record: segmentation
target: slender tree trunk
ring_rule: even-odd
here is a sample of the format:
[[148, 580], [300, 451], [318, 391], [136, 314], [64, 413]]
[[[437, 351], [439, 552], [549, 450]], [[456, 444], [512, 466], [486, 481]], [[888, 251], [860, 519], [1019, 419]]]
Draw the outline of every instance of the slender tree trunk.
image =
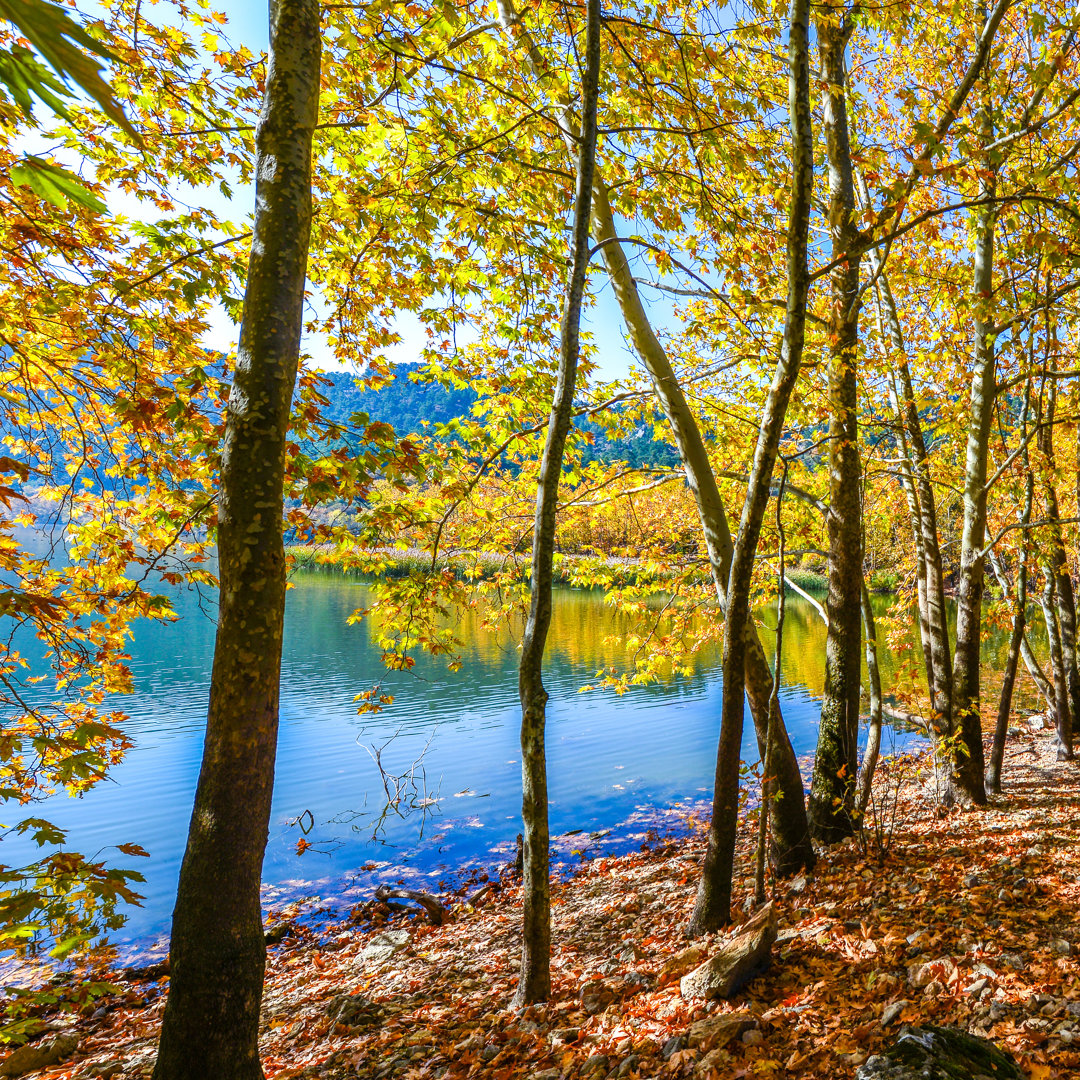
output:
[[[639, 293], [632, 268], [618, 234], [608, 195], [598, 170], [594, 180], [592, 212], [594, 243], [599, 245], [612, 288], [634, 348], [648, 374], [672, 432], [700, 518], [713, 582], [721, 608], [726, 608], [727, 585], [733, 551], [729, 525], [704, 440], [669, 359], [652, 326]], [[779, 794], [773, 821], [773, 869], [781, 878], [813, 867], [815, 859], [808, 828], [802, 778], [795, 753], [782, 718], [778, 712], [775, 725], [776, 781]], [[760, 752], [765, 753], [772, 674], [753, 622], [747, 625], [746, 685]], [[515, 44], [521, 48], [534, 78], [546, 89], [551, 83], [544, 57], [520, 20], [511, 0], [497, 0], [500, 21]], [[578, 132], [567, 119], [564, 135], [569, 147], [573, 147]]]
[[[981, 620], [986, 558], [982, 550], [985, 539], [987, 510], [987, 458], [996, 387], [993, 305], [994, 248], [996, 173], [990, 161], [980, 170], [979, 195], [985, 202], [976, 213], [972, 301], [974, 372], [972, 377], [963, 498], [964, 511], [958, 593], [952, 731], [956, 735], [946, 798], [968, 804], [986, 804], [980, 706]], [[992, 141], [993, 129], [988, 88], [984, 88], [979, 124], [985, 142]]]
[[[1026, 619], [1028, 543], [1027, 534], [1024, 528], [1031, 520], [1034, 495], [1034, 478], [1030, 465], [1030, 456], [1027, 450], [1028, 421], [1031, 404], [1031, 382], [1025, 384], [1025, 393], [1020, 418], [1021, 437], [1024, 441], [1024, 457], [1026, 468], [1024, 504], [1020, 520], [1021, 527], [1017, 559], [1017, 569], [1012, 626], [997, 715], [986, 782], [990, 792], [1000, 794], [1004, 751], [1019, 659], [1024, 641]], [[996, 552], [990, 551], [989, 556], [994, 573], [1000, 583], [1004, 597], [1009, 595], [1007, 578]]]
[[312, 0], [279, 0], [271, 8], [271, 45], [263, 109], [256, 137], [256, 210], [237, 362], [226, 417], [218, 517], [220, 602], [204, 753], [173, 917], [170, 991], [163, 1020], [154, 1080], [253, 1080], [262, 1076], [258, 1053], [258, 1025], [265, 961], [260, 888], [274, 777], [285, 586], [283, 495], [286, 437], [299, 354], [311, 213], [311, 148], [318, 103], [320, 72], [319, 6]]
[[1065, 723], [1068, 710], [1068, 692], [1057, 613], [1056, 596], [1056, 580], [1048, 567], [1044, 567], [1045, 575], [1045, 583], [1039, 599], [1047, 634], [1053, 687], [1053, 711], [1055, 719], [1055, 729], [1059, 730]]
[[861, 471], [858, 446], [857, 405], [860, 239], [855, 220], [856, 205], [847, 116], [845, 52], [849, 25], [843, 6], [827, 5], [818, 10], [817, 33], [825, 88], [823, 92], [823, 124], [828, 156], [829, 192], [828, 213], [833, 259], [847, 257], [831, 273], [829, 390], [830, 404], [830, 473], [828, 591], [828, 624], [823, 701], [809, 802], [810, 831], [815, 838], [829, 844], [852, 834], [856, 786], [861, 666], [861, 594], [863, 586], [861, 504]]
[[1047, 398], [1038, 439], [1045, 476], [1046, 517], [1050, 524], [1050, 549], [1048, 555], [1048, 572], [1054, 576], [1054, 592], [1057, 606], [1056, 619], [1059, 634], [1063, 689], [1057, 719], [1058, 754], [1061, 759], [1071, 759], [1073, 732], [1080, 718], [1080, 676], [1077, 667], [1076, 628], [1076, 609], [1072, 579], [1065, 547], [1055, 479], [1054, 427], [1056, 408], [1056, 381], [1048, 378], [1045, 382]]
[[[910, 458], [914, 496], [909, 501], [918, 535], [915, 542], [916, 556], [920, 563], [919, 580], [925, 592], [924, 609], [920, 611], [920, 631], [923, 635], [924, 657], [929, 691], [935, 714], [935, 731], [946, 733], [950, 724], [952, 692], [952, 661], [936, 506], [927, 451], [910, 372], [898, 310], [877, 249], [871, 249], [868, 255], [870, 273], [874, 277], [880, 331], [889, 348], [889, 361], [893, 369], [890, 384], [892, 401]], [[860, 178], [864, 202], [868, 203], [868, 195]]]
[[1052, 681], [1046, 675], [1042, 668], [1029, 643], [1025, 629], [1021, 644], [1021, 656], [1029, 673], [1039, 690], [1048, 708], [1052, 712], [1056, 710], [1056, 695]]
[[[1027, 597], [1027, 556], [1025, 539], [1021, 543], [1019, 551], [1012, 626], [998, 709], [987, 780], [987, 786], [992, 793], [1000, 794], [1002, 789], [1001, 780], [1005, 744], [1019, 659], [1025, 630]], [[1029, 473], [1023, 522], [1030, 520], [1033, 490], [1032, 478]], [[1005, 579], [1004, 573], [998, 573], [998, 577], [1004, 585]]]
[[862, 591], [862, 615], [865, 632], [865, 646], [869, 685], [870, 710], [867, 741], [863, 757], [855, 806], [856, 821], [862, 822], [871, 796], [873, 776], [879, 759], [883, 724], [883, 709], [882, 688], [878, 658], [878, 642], [870, 595], [864, 580]]
[[558, 376], [539, 476], [533, 542], [529, 613], [523, 637], [519, 674], [519, 691], [522, 710], [521, 737], [523, 790], [523, 947], [521, 973], [514, 1001], [518, 1006], [546, 1000], [550, 995], [550, 920], [548, 804], [546, 770], [545, 731], [547, 694], [542, 681], [543, 660], [552, 611], [553, 560], [559, 488], [566, 440], [571, 422], [579, 356], [580, 317], [589, 258], [589, 224], [597, 141], [597, 109], [600, 57], [600, 0], [588, 0], [581, 130], [578, 146], [571, 271], [562, 323]]
[[762, 757], [763, 769], [758, 842], [755, 866], [755, 902], [759, 905], [766, 903], [765, 873], [767, 845], [774, 787], [772, 772], [775, 757], [774, 720], [779, 708], [779, 692], [781, 679], [786, 590], [785, 579], [785, 533], [782, 516], [783, 500], [787, 476], [786, 461], [776, 501], [776, 522], [778, 537], [777, 602], [777, 617], [772, 690], [770, 697], [770, 711], [765, 750]]
[[728, 580], [723, 659], [722, 714], [708, 842], [701, 879], [688, 929], [691, 937], [710, 932], [730, 921], [731, 887], [738, 818], [739, 771], [743, 716], [748, 628], [751, 624], [749, 600], [753, 562], [769, 493], [787, 406], [800, 366], [803, 350], [808, 289], [807, 246], [813, 184], [813, 145], [809, 85], [809, 0], [792, 0], [790, 11], [789, 62], [789, 111], [793, 150], [793, 167], [787, 248], [788, 294], [781, 353], [765, 404]]

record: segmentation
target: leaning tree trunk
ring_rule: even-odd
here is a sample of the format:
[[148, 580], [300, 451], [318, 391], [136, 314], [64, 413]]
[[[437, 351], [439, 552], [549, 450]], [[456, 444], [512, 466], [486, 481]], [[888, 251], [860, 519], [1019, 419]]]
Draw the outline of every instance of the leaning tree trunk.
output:
[[313, 0], [278, 0], [271, 8], [271, 43], [263, 108], [256, 137], [256, 209], [236, 368], [226, 414], [218, 518], [220, 601], [204, 752], [173, 918], [170, 991], [163, 1020], [154, 1080], [254, 1080], [263, 1076], [258, 1055], [259, 1016], [265, 961], [260, 888], [274, 777], [285, 588], [283, 497], [286, 437], [299, 353], [311, 215], [311, 149], [318, 104], [320, 71], [319, 5]]
[[[633, 346], [648, 374], [659, 402], [668, 421], [701, 522], [713, 582], [721, 609], [726, 608], [727, 586], [733, 550], [729, 526], [705, 443], [667, 354], [650, 321], [617, 228], [605, 186], [598, 171], [594, 179], [592, 214], [593, 238], [601, 252], [612, 288]], [[781, 715], [777, 713], [774, 726], [775, 800], [770, 854], [775, 873], [782, 878], [814, 866], [815, 857], [809, 834], [802, 778], [795, 753]], [[746, 686], [760, 752], [764, 755], [767, 735], [772, 672], [752, 621], [747, 625]], [[516, 13], [512, 0], [497, 0], [500, 20], [508, 35], [523, 51], [529, 69], [543, 88], [553, 84], [543, 55]], [[571, 149], [578, 134], [568, 117], [564, 122], [564, 139]], [[567, 106], [563, 100], [552, 102], [560, 111]]]
[[[974, 372], [972, 376], [963, 496], [964, 515], [959, 576], [952, 718], [952, 739], [951, 771], [946, 790], [946, 800], [979, 805], [986, 803], [980, 707], [981, 616], [985, 573], [984, 545], [987, 515], [987, 457], [996, 389], [993, 288], [996, 173], [988, 161], [978, 175], [982, 204], [976, 213], [972, 300]], [[988, 88], [984, 88], [979, 124], [984, 139], [989, 144], [993, 134]]]
[[860, 255], [847, 113], [845, 55], [849, 26], [842, 7], [825, 6], [818, 10], [817, 32], [824, 79], [823, 121], [828, 157], [829, 189], [828, 215], [833, 259], [842, 259], [830, 275], [829, 376], [830, 421], [829, 442], [830, 501], [827, 522], [829, 545], [825, 677], [818, 740], [809, 799], [811, 835], [828, 844], [852, 835], [856, 787], [861, 665], [861, 595], [863, 587], [860, 466], [857, 421], [857, 387]]
[[692, 937], [712, 931], [730, 921], [731, 889], [738, 816], [740, 754], [742, 733], [748, 628], [751, 624], [749, 602], [753, 562], [769, 492], [787, 406], [801, 363], [804, 342], [806, 306], [809, 287], [807, 246], [813, 187], [813, 145], [809, 85], [809, 0], [792, 0], [790, 11], [789, 63], [789, 111], [793, 151], [793, 164], [787, 247], [788, 294], [781, 353], [765, 405], [728, 581], [723, 658], [722, 714], [707, 851], [688, 932]]
[[578, 143], [577, 177], [570, 280], [562, 322], [558, 376], [539, 476], [534, 527], [529, 612], [523, 637], [519, 673], [519, 691], [522, 710], [521, 737], [523, 790], [523, 944], [521, 974], [514, 1001], [519, 1006], [546, 1000], [550, 995], [550, 920], [548, 804], [546, 770], [545, 731], [547, 693], [541, 681], [544, 653], [552, 612], [553, 561], [559, 488], [565, 445], [570, 425], [578, 369], [580, 316], [589, 258], [589, 223], [597, 140], [597, 106], [600, 57], [600, 0], [588, 0], [581, 131]]

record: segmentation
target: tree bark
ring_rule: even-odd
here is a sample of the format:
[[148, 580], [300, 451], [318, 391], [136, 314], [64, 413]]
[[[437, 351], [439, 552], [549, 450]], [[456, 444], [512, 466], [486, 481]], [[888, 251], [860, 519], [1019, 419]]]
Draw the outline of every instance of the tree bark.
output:
[[802, 359], [808, 289], [807, 245], [813, 186], [813, 144], [809, 84], [809, 0], [792, 0], [790, 11], [789, 62], [789, 105], [793, 164], [787, 247], [788, 292], [781, 353], [765, 405], [729, 574], [723, 657], [722, 714], [707, 851], [688, 932], [692, 937], [712, 931], [730, 921], [731, 888], [738, 816], [739, 770], [744, 704], [748, 627], [752, 626], [748, 607], [754, 556], [767, 503], [787, 405]]
[[1053, 433], [1056, 409], [1056, 379], [1043, 380], [1047, 398], [1038, 439], [1045, 476], [1045, 492], [1046, 514], [1050, 530], [1050, 547], [1048, 555], [1048, 573], [1053, 576], [1060, 658], [1062, 688], [1057, 694], [1059, 701], [1056, 730], [1059, 744], [1059, 758], [1072, 759], [1073, 733], [1080, 718], [1080, 676], [1077, 667], [1076, 628], [1076, 607], [1071, 573], [1064, 541], [1056, 484], [1054, 480], [1055, 466], [1054, 438]]
[[[1027, 562], [1026, 541], [1023, 541], [1019, 551], [1012, 626], [997, 715], [987, 778], [987, 785], [991, 793], [1000, 794], [1002, 789], [1001, 779], [1005, 744], [1019, 659], [1025, 630], [1027, 597]], [[1032, 478], [1029, 473], [1023, 522], [1030, 520], [1033, 488]], [[1004, 574], [999, 574], [999, 579], [1005, 584]]]
[[[986, 803], [980, 708], [980, 673], [981, 618], [985, 571], [984, 545], [987, 513], [987, 458], [996, 386], [993, 304], [994, 247], [996, 174], [992, 161], [986, 161], [979, 173], [979, 198], [985, 200], [976, 213], [972, 299], [974, 371], [971, 384], [963, 498], [964, 513], [959, 576], [952, 723], [951, 775], [946, 788], [946, 800], [979, 805]], [[988, 87], [984, 89], [978, 124], [985, 143], [992, 141], [993, 127]]]
[[318, 105], [320, 70], [319, 6], [312, 0], [280, 0], [271, 7], [271, 44], [263, 108], [256, 137], [256, 209], [237, 361], [226, 415], [218, 519], [220, 597], [205, 746], [173, 918], [170, 991], [163, 1020], [154, 1080], [250, 1080], [261, 1077], [257, 1031], [266, 956], [259, 893], [274, 779], [285, 584], [283, 497], [286, 437], [299, 354], [311, 213], [311, 146]]
[[[673, 435], [687, 481], [699, 513], [711, 575], [720, 607], [726, 608], [727, 585], [733, 551], [729, 525], [705, 443], [666, 352], [654, 330], [639, 293], [631, 265], [619, 238], [606, 189], [598, 169], [594, 179], [592, 217], [594, 242], [599, 245], [612, 288], [634, 348], [646, 370]], [[803, 784], [798, 762], [781, 714], [777, 713], [774, 732], [778, 799], [773, 820], [771, 857], [774, 871], [782, 878], [813, 867], [815, 858], [809, 834]], [[746, 686], [760, 753], [765, 754], [772, 673], [753, 623], [747, 625]], [[549, 83], [544, 57], [517, 15], [511, 0], [497, 0], [500, 21], [513, 41], [521, 47], [534, 77], [543, 87]], [[565, 124], [564, 139], [573, 148], [577, 132], [570, 122]]]
[[809, 799], [810, 826], [813, 838], [830, 844], [852, 834], [856, 787], [861, 665], [861, 594], [863, 586], [861, 506], [861, 471], [858, 446], [857, 389], [860, 253], [860, 237], [855, 221], [856, 206], [847, 112], [845, 55], [850, 23], [842, 5], [819, 8], [817, 34], [825, 87], [823, 94], [823, 123], [828, 159], [829, 190], [828, 215], [833, 259], [843, 259], [831, 273], [829, 388], [830, 410], [830, 496], [827, 523], [829, 543], [825, 678], [817, 749]]
[[869, 682], [870, 711], [867, 740], [860, 771], [858, 792], [855, 805], [855, 818], [859, 823], [863, 820], [871, 796], [873, 777], [880, 754], [883, 722], [883, 710], [882, 687], [878, 662], [876, 623], [874, 619], [870, 596], [864, 580], [862, 591], [862, 615], [865, 632], [865, 648]]
[[559, 489], [565, 446], [571, 420], [578, 367], [580, 318], [589, 258], [589, 225], [597, 140], [597, 108], [600, 56], [600, 0], [588, 0], [581, 130], [578, 146], [571, 270], [562, 322], [558, 376], [539, 475], [533, 541], [529, 612], [523, 637], [519, 674], [519, 692], [522, 711], [521, 734], [523, 792], [523, 943], [521, 973], [514, 1001], [516, 1007], [547, 1000], [550, 995], [550, 931], [549, 836], [545, 741], [547, 693], [542, 680], [543, 660], [552, 611], [553, 562]]

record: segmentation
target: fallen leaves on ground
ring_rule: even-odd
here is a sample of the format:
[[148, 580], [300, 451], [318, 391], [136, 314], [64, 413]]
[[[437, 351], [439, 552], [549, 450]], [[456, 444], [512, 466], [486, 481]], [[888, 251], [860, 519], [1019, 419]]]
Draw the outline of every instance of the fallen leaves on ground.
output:
[[[520, 951], [520, 888], [512, 883], [488, 890], [474, 910], [458, 900], [454, 923], [436, 929], [409, 918], [361, 929], [342, 921], [318, 932], [301, 929], [270, 950], [263, 1014], [262, 1051], [267, 1080], [310, 1078], [558, 1078], [720, 1077], [851, 1078], [857, 1065], [892, 1041], [903, 1023], [955, 1024], [1005, 1045], [1038, 1080], [1077, 1075], [1080, 1065], [1080, 939], [1075, 920], [1080, 891], [1075, 848], [1080, 820], [1080, 765], [1056, 762], [1049, 737], [1010, 739], [1005, 794], [983, 810], [941, 812], [918, 783], [906, 783], [884, 860], [851, 841], [822, 853], [816, 873], [776, 887], [781, 929], [772, 964], [729, 1003], [702, 1005], [679, 997], [678, 963], [703, 851], [701, 833], [639, 854], [598, 860], [553, 889], [553, 1000], [546, 1005], [511, 1011]], [[105, 1075], [148, 1076], [168, 980], [132, 984], [77, 1023], [80, 1045], [75, 1059], [38, 1075], [55, 1080]], [[737, 903], [750, 893], [750, 840], [741, 852]], [[731, 1014], [731, 1024], [700, 1024]]]

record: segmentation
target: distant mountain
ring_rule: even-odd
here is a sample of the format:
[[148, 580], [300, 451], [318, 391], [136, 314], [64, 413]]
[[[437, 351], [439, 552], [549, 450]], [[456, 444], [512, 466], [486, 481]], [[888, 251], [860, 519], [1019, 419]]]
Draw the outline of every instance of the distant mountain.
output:
[[[332, 401], [327, 418], [344, 424], [353, 413], [364, 412], [372, 419], [392, 425], [399, 436], [425, 432], [424, 420], [433, 426], [456, 418], [469, 417], [477, 396], [471, 389], [448, 389], [438, 384], [412, 381], [407, 377], [414, 365], [399, 365], [398, 378], [378, 391], [357, 386], [355, 375], [348, 372], [326, 372], [333, 385], [322, 392]], [[641, 425], [632, 436], [619, 439], [607, 439], [599, 425], [586, 421], [582, 427], [594, 433], [595, 442], [585, 453], [585, 461], [625, 462], [634, 467], [668, 467], [678, 465], [677, 453], [671, 446], [653, 440], [651, 425]]]

